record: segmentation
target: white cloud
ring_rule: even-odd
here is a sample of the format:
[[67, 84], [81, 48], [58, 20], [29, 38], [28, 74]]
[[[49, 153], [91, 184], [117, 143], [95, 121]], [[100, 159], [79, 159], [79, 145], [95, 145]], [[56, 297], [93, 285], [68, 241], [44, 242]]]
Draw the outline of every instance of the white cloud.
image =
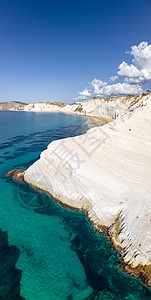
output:
[[140, 70], [141, 70], [142, 74], [143, 74], [145, 79], [147, 80], [151, 80], [151, 45], [147, 45], [149, 44], [147, 42], [143, 42], [136, 46], [132, 46], [131, 48], [131, 52], [130, 52], [133, 56], [134, 57], [132, 61], [133, 64]]
[[119, 66], [119, 68], [118, 75], [122, 76], [133, 77], [137, 77], [142, 76], [142, 72], [136, 68], [133, 64], [129, 65], [125, 62], [123, 61]]
[[117, 84], [108, 85], [100, 89], [98, 94], [96, 95], [99, 96], [106, 96], [106, 97], [118, 95], [134, 94], [138, 94], [143, 92], [143, 89], [138, 85], [132, 85], [128, 83], [115, 83]]
[[118, 77], [119, 76], [114, 75], [116, 76], [111, 76], [110, 79], [113, 83], [115, 82]]
[[94, 94], [98, 94], [101, 87], [108, 85], [107, 84], [107, 82], [104, 82], [100, 80], [95, 78], [91, 83], [92, 87], [93, 85], [94, 90]]
[[84, 100], [88, 98], [89, 97], [91, 97], [92, 93], [91, 95], [91, 91], [86, 88], [81, 92], [79, 92], [79, 94], [77, 98], [73, 98], [76, 100]]
[[81, 92], [79, 92], [79, 95], [84, 96], [86, 97], [91, 96], [91, 92], [86, 88]]
[[78, 99], [84, 100], [88, 97], [92, 96], [92, 94], [99, 96], [106, 96], [106, 97], [115, 95], [138, 94], [143, 92], [143, 87], [147, 82], [151, 80], [151, 46], [147, 42], [143, 42], [136, 46], [136, 45], [131, 47], [131, 51], [127, 52], [132, 56], [132, 61], [130, 65], [124, 61], [119, 65], [118, 69], [118, 74], [121, 78], [123, 82], [115, 83], [116, 79], [120, 77], [111, 75], [110, 80], [114, 83], [109, 85], [101, 80], [95, 78], [91, 83], [91, 86], [93, 90], [92, 92], [86, 88], [84, 91], [79, 93]]
[[[125, 76], [125, 82], [128, 82], [133, 84], [138, 83], [143, 84], [149, 80], [151, 80], [151, 45], [147, 45], [149, 44], [147, 42], [143, 42], [136, 46], [136, 45], [131, 47], [131, 49], [130, 54], [133, 56], [132, 63], [133, 64], [129, 65], [125, 62], [124, 61], [120, 64], [119, 68], [118, 75]], [[134, 78], [136, 79], [131, 79]]]
[[100, 81], [102, 80], [94, 79], [91, 83], [94, 89], [93, 93], [98, 96], [111, 96], [115, 95], [130, 94], [137, 94], [142, 92], [143, 91], [141, 87], [139, 85], [135, 85], [135, 86], [128, 83], [118, 83], [109, 85], [105, 82]]
[[146, 82], [145, 78], [142, 76], [140, 76], [136, 78], [132, 77], [128, 77], [130, 78], [127, 77], [123, 80], [127, 83], [133, 84], [137, 84], [144, 85]]

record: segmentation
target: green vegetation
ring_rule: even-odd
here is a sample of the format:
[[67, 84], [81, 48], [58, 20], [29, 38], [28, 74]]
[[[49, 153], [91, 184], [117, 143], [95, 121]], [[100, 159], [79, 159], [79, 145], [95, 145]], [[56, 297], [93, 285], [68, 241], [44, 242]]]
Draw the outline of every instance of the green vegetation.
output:
[[66, 104], [62, 102], [53, 102], [52, 105], [57, 105], [59, 107], [64, 107]]
[[81, 104], [74, 110], [77, 111], [81, 113], [83, 110], [83, 108]]
[[43, 101], [38, 103], [42, 103], [50, 105], [55, 105], [59, 107], [64, 107], [66, 104], [62, 102], [50, 101], [44, 102], [46, 101]]
[[22, 102], [18, 101], [14, 101], [17, 103], [23, 105], [27, 105], [29, 104]]
[[147, 93], [150, 93], [151, 91], [150, 90], [146, 90]]
[[133, 97], [135, 95], [129, 94], [128, 93], [127, 97]]

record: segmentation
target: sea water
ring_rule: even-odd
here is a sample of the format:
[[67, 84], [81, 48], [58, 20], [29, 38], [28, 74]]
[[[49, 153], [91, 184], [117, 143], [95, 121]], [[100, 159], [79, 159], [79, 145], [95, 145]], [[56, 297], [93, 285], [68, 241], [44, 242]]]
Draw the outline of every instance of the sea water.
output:
[[[101, 235], [95, 232], [83, 212], [73, 211], [61, 206], [53, 199], [44, 192], [39, 192], [35, 190], [27, 184], [16, 183], [11, 179], [4, 179], [0, 178], [0, 229], [8, 232], [9, 245], [16, 245], [20, 251], [20, 256], [16, 267], [22, 270], [21, 287], [21, 295], [28, 300], [50, 300], [71, 299], [75, 300], [94, 299], [124, 299], [128, 300], [133, 299], [151, 299], [151, 294], [137, 279], [131, 278], [120, 271], [119, 266], [119, 259], [113, 250], [111, 244]], [[0, 176], [14, 168], [28, 168], [32, 163], [38, 159], [40, 154], [47, 146], [51, 141], [83, 133], [88, 130], [88, 125], [86, 117], [60, 113], [5, 112], [0, 112]]]

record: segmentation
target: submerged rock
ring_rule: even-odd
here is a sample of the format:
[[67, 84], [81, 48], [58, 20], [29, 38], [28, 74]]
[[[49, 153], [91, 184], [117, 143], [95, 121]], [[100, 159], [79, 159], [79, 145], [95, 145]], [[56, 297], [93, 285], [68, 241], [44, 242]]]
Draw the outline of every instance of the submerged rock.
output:
[[8, 245], [8, 238], [7, 233], [0, 230], [0, 300], [26, 300], [21, 296], [20, 295], [20, 281], [22, 273], [22, 271], [15, 268], [15, 266], [18, 260], [20, 253], [19, 249], [17, 247]]

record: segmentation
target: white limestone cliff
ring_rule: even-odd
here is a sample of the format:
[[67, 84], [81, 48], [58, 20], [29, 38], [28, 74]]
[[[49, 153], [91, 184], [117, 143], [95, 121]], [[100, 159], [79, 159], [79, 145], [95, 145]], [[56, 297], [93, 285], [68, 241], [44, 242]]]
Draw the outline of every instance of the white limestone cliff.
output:
[[137, 96], [125, 96], [121, 97], [105, 98], [93, 98], [83, 102], [79, 102], [72, 104], [68, 104], [57, 102], [45, 102], [33, 103], [29, 104], [24, 107], [24, 111], [39, 112], [56, 112], [71, 113], [90, 116], [101, 117], [111, 119], [116, 118], [122, 115], [128, 111], [132, 105], [132, 108], [138, 101], [138, 100], [142, 98], [142, 94]]
[[[123, 261], [127, 264], [126, 269], [138, 275], [144, 276], [146, 283], [151, 286], [151, 169], [151, 94], [144, 96], [132, 97], [131, 103], [126, 103], [125, 98], [114, 98], [120, 103], [108, 103], [103, 100], [102, 109], [102, 116], [107, 118], [111, 117], [111, 110], [113, 113], [112, 117], [115, 117], [115, 113], [120, 112], [117, 119], [105, 125], [90, 129], [86, 134], [80, 136], [68, 138], [50, 143], [47, 149], [41, 153], [40, 159], [27, 169], [24, 176], [25, 181], [48, 192], [65, 204], [81, 209], [87, 209], [89, 217], [98, 228], [108, 227], [114, 246], [122, 251]], [[89, 106], [91, 111], [93, 104], [90, 100]], [[107, 115], [107, 106], [110, 113]], [[113, 109], [109, 108], [112, 104]]]

